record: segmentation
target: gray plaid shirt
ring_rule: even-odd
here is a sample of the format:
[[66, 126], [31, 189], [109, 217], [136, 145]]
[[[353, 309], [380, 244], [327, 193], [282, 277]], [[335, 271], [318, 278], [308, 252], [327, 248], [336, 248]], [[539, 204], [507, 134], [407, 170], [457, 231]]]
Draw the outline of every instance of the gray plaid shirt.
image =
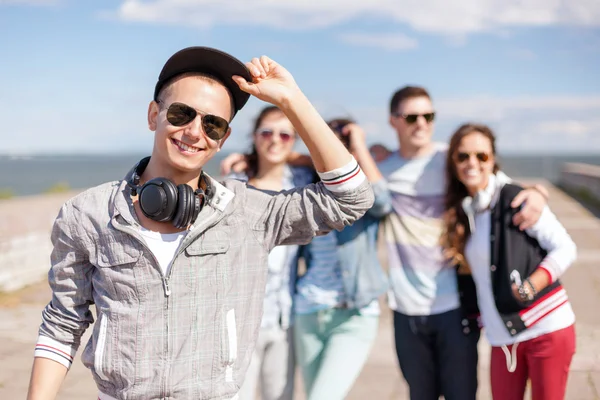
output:
[[319, 174], [324, 182], [272, 195], [253, 189], [238, 181], [212, 182], [213, 194], [177, 250], [168, 273], [164, 276], [153, 254], [144, 244], [130, 197], [130, 191], [125, 181], [108, 183], [88, 190], [65, 203], [56, 219], [52, 233], [53, 248], [49, 278], [54, 297], [45, 309], [35, 356], [50, 358], [69, 367], [80, 343], [80, 338], [93, 319], [89, 306], [95, 304], [97, 317], [92, 336], [82, 354], [83, 364], [90, 369], [101, 393], [120, 399], [231, 399], [238, 391], [251, 358], [261, 320], [268, 254], [275, 245], [305, 244], [315, 236], [350, 224], [363, 215], [374, 201], [371, 187], [354, 161], [335, 171]]

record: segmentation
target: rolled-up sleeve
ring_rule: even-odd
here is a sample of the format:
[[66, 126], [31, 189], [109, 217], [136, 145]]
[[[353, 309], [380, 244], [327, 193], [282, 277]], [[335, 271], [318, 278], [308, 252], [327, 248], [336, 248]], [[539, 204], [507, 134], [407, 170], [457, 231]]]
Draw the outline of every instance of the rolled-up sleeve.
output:
[[42, 321], [39, 331], [39, 335], [33, 356], [53, 359], [69, 368], [80, 344], [81, 337], [93, 319], [89, 307], [92, 302], [92, 273], [93, 269], [81, 240], [81, 236], [77, 234], [77, 219], [74, 215], [74, 208], [68, 201], [62, 208], [53, 226], [51, 237], [53, 248], [51, 255], [51, 266], [48, 276], [49, 284], [53, 293], [51, 301], [42, 312]]
[[[252, 223], [255, 230], [259, 230], [264, 233], [265, 243], [269, 249], [277, 245], [300, 244], [308, 243], [314, 236], [324, 234], [332, 230], [341, 230], [363, 216], [373, 204], [374, 200], [373, 190], [354, 157], [348, 164], [333, 171], [319, 173], [321, 182], [292, 190], [282, 192], [278, 194], [267, 193], [257, 190], [248, 190], [246, 194], [246, 201], [248, 213], [254, 212], [256, 220]], [[253, 218], [250, 214], [246, 217]]]

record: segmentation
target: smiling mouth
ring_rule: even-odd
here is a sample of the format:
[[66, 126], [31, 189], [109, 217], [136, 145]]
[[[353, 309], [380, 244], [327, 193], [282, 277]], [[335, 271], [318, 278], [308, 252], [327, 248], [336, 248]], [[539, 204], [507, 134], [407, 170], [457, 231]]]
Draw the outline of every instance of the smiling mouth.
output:
[[192, 146], [186, 144], [178, 140], [172, 138], [171, 140], [173, 144], [179, 148], [182, 151], [190, 153], [196, 153], [203, 149]]

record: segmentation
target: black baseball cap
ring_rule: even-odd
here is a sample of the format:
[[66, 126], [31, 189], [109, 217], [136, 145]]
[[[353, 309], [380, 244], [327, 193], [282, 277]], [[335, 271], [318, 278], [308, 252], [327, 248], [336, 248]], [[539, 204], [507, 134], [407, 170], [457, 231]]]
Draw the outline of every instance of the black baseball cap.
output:
[[253, 81], [248, 69], [242, 62], [229, 54], [213, 48], [205, 47], [189, 47], [181, 50], [172, 55], [166, 62], [161, 71], [155, 87], [154, 96], [154, 100], [157, 101], [157, 97], [160, 91], [169, 81], [177, 76], [185, 73], [194, 72], [205, 73], [215, 77], [226, 87], [232, 96], [235, 109], [234, 114], [241, 110], [249, 98], [249, 94], [241, 90], [237, 84], [232, 79], [233, 74], [244, 78], [248, 81]]

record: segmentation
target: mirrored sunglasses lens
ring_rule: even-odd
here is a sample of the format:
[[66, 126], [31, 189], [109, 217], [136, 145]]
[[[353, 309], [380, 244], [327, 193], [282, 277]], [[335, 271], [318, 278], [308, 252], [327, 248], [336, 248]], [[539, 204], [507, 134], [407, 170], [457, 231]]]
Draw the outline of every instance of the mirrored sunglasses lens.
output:
[[468, 153], [458, 153], [456, 157], [457, 161], [460, 163], [462, 163], [468, 160], [470, 157]]
[[287, 142], [291, 140], [292, 139], [292, 135], [288, 133], [280, 133], [280, 138], [283, 142]]
[[189, 123], [195, 119], [197, 113], [194, 109], [184, 104], [180, 103], [174, 103], [170, 105], [167, 111], [167, 121], [171, 124], [175, 126], [183, 126]]
[[477, 159], [481, 162], [487, 162], [489, 159], [489, 155], [486, 153], [477, 153]]
[[273, 135], [273, 131], [269, 129], [264, 129], [257, 131], [257, 134], [263, 138], [263, 139], [267, 139], [272, 137]]
[[220, 117], [208, 114], [202, 117], [202, 121], [203, 127], [205, 132], [208, 137], [214, 140], [219, 140], [223, 138], [227, 132], [228, 128], [228, 122], [224, 119]]
[[418, 115], [414, 114], [410, 114], [405, 116], [405, 119], [407, 123], [411, 124], [415, 123], [418, 117]]

